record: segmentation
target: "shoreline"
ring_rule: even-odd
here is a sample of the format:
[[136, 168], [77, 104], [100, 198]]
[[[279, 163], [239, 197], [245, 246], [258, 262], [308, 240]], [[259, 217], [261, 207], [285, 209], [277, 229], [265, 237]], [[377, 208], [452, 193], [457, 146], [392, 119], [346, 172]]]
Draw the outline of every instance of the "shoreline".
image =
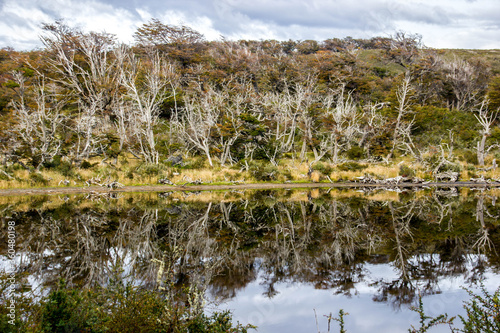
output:
[[331, 183], [262, 183], [229, 185], [191, 185], [187, 186], [171, 185], [147, 185], [129, 186], [113, 189], [98, 186], [82, 187], [58, 187], [36, 188], [0, 189], [0, 196], [32, 195], [71, 194], [89, 193], [94, 192], [105, 193], [116, 192], [156, 192], [179, 191], [208, 191], [231, 190], [249, 190], [282, 189], [319, 188], [371, 188], [390, 189], [444, 187], [465, 187], [469, 188], [476, 187], [485, 188], [500, 187], [500, 183], [480, 183], [464, 181], [462, 182], [433, 182], [424, 184], [420, 183], [379, 184], [368, 184], [353, 182]]

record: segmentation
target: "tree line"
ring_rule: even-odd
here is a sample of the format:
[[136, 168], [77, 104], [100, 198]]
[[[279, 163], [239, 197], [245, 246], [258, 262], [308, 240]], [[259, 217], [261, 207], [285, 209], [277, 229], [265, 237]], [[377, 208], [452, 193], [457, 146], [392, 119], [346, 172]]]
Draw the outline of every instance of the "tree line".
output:
[[250, 161], [263, 160], [276, 165], [285, 157], [297, 159], [310, 165], [322, 160], [336, 164], [347, 159], [362, 159], [388, 162], [396, 156], [407, 155], [426, 165], [432, 155], [455, 148], [462, 150], [466, 159], [483, 166], [488, 155], [496, 148], [500, 132], [497, 125], [497, 117], [500, 106], [500, 77], [497, 69], [483, 57], [461, 57], [425, 47], [420, 36], [399, 32], [390, 37], [376, 37], [368, 40], [348, 38], [321, 41], [229, 40], [207, 41], [202, 34], [186, 26], [167, 25], [154, 18], [134, 32], [134, 45], [121, 44], [112, 34], [80, 31], [60, 21], [43, 25], [42, 49], [26, 52], [4, 49], [0, 53], [0, 73], [2, 80], [0, 107], [2, 122], [0, 141], [4, 163], [17, 163], [30, 170], [38, 170], [63, 158], [77, 165], [93, 157], [116, 162], [118, 157], [130, 154], [148, 163], [161, 164], [172, 154], [203, 155], [210, 166], [240, 164], [247, 169]]

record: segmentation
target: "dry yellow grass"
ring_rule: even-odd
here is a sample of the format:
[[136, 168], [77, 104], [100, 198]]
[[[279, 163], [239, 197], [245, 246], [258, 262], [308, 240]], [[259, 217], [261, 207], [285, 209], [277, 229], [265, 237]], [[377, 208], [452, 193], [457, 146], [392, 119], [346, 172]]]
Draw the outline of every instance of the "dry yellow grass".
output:
[[320, 181], [322, 177], [321, 178], [321, 173], [320, 173], [316, 171], [312, 172], [312, 173], [310, 177], [310, 180], [315, 183], [316, 183]]
[[400, 200], [400, 196], [398, 192], [392, 191], [381, 191], [373, 193], [367, 196], [368, 199], [374, 201], [392, 201], [399, 202]]
[[219, 170], [215, 169], [206, 169], [198, 170], [194, 169], [182, 170], [169, 179], [176, 184], [181, 184], [190, 181], [200, 180], [204, 183], [228, 182], [233, 181], [237, 181], [241, 182], [246, 181], [251, 177], [247, 172], [241, 172], [241, 173], [237, 170], [224, 168]]
[[[73, 177], [66, 177], [56, 170], [42, 170], [40, 174], [45, 181], [36, 182], [33, 175], [21, 168], [8, 173], [17, 179], [0, 180], [0, 188], [62, 187], [67, 186], [85, 186], [85, 181], [94, 178], [100, 178], [102, 182], [106, 181], [115, 181], [128, 186], [157, 184], [159, 178], [167, 177], [176, 184], [181, 184], [200, 179], [204, 184], [215, 183], [224, 183], [236, 181], [243, 183], [254, 183], [258, 182], [249, 172], [217, 165], [200, 169], [188, 169], [170, 168], [164, 165], [157, 166], [158, 170], [146, 175], [144, 171], [148, 167], [139, 160], [131, 158], [120, 158], [116, 165], [103, 163], [97, 158], [88, 161], [95, 166], [88, 169], [81, 169], [73, 168]], [[329, 176], [332, 181], [353, 180], [366, 174], [371, 174], [378, 178], [392, 178], [398, 176], [401, 164], [408, 165], [416, 172], [416, 176], [423, 178], [429, 177], [430, 173], [421, 165], [414, 163], [409, 159], [400, 159], [391, 164], [373, 164], [362, 170], [356, 171], [341, 171], [333, 165], [323, 161], [323, 170], [328, 169], [334, 170], [328, 174], [323, 174], [316, 170], [308, 177], [309, 165], [296, 160], [285, 159], [280, 162], [276, 179], [280, 182], [290, 181], [299, 182], [327, 182]], [[485, 178], [500, 179], [500, 168], [487, 171], [483, 171], [473, 168], [462, 162], [461, 180], [467, 180], [471, 177], [485, 176]], [[70, 180], [70, 184], [64, 185], [65, 180]]]

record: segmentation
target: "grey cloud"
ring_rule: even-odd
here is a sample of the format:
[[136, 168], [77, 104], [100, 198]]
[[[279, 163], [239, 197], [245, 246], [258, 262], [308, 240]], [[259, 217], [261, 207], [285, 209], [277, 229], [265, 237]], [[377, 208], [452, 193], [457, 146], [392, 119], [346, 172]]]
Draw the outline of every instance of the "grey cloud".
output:
[[[215, 0], [211, 1], [201, 0], [100, 0], [113, 8], [126, 10], [137, 24], [143, 23], [138, 11], [143, 10], [153, 17], [164, 18], [167, 13], [179, 13], [188, 25], [203, 18], [211, 23], [211, 29], [227, 37], [236, 38], [243, 36], [259, 36], [268, 31], [271, 35], [267, 38], [292, 39], [323, 39], [350, 35], [354, 37], [372, 37], [378, 35], [389, 35], [402, 26], [422, 27], [429, 26], [439, 29], [458, 29], [464, 31], [471, 27], [491, 30], [500, 27], [500, 10], [492, 10], [492, 8], [500, 9], [494, 0], [484, 0], [482, 4], [463, 1], [444, 0], [440, 2], [427, 0], [412, 1], [394, 0], [377, 1], [369, 0], [350, 1], [346, 0], [311, 0], [307, 2], [302, 0]], [[53, 19], [61, 18], [56, 4], [64, 0], [43, 2], [39, 0], [3, 0], [3, 4], [21, 2], [27, 6], [36, 7]], [[6, 16], [4, 10], [0, 9], [0, 22], [12, 27], [35, 29], [39, 23], [24, 17], [14, 15]], [[7, 36], [0, 31], [0, 46], [17, 41], [18, 45], [30, 44], [29, 36]], [[415, 34], [423, 31], [408, 31]], [[33, 37], [31, 43], [38, 43]], [[70, 23], [72, 18], [66, 18]]]
[[399, 20], [404, 20], [412, 22], [425, 23], [429, 24], [442, 25], [446, 25], [450, 23], [450, 14], [444, 8], [437, 6], [425, 6], [418, 4], [409, 5], [407, 4], [403, 4], [395, 9], [393, 18]]
[[225, 0], [215, 2], [214, 6], [216, 18], [214, 26], [224, 34], [233, 34], [237, 32], [246, 32], [250, 23], [255, 22], [268, 25], [276, 29], [282, 27], [316, 28], [320, 30], [327, 28], [334, 30], [349, 30], [362, 36], [386, 33], [394, 30], [397, 26], [396, 22], [405, 21], [440, 25], [450, 23], [449, 13], [441, 7], [428, 5], [390, 1], [385, 2], [361, 1], [352, 2], [342, 1], [315, 1], [311, 3], [295, 0], [270, 2], [261, 0], [249, 1], [237, 1]]

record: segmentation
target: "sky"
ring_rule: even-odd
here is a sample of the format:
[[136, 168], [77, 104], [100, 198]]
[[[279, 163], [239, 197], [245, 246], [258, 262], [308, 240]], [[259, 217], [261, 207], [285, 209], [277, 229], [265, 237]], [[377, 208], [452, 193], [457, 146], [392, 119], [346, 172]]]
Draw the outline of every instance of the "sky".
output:
[[0, 48], [9, 46], [17, 50], [29, 50], [42, 47], [38, 37], [44, 32], [40, 28], [42, 23], [50, 23], [62, 18], [70, 26], [79, 28], [85, 31], [108, 32], [116, 35], [119, 40], [126, 43], [133, 43], [133, 33], [143, 24], [154, 18], [160, 19], [164, 24], [186, 25], [202, 33], [207, 40], [218, 40], [222, 38], [233, 40], [246, 39], [306, 40], [311, 39], [320, 41], [330, 38], [343, 38], [349, 36], [356, 38], [369, 38], [377, 36], [389, 37], [398, 31], [422, 35], [424, 44], [429, 47], [440, 48], [500, 49], [500, 0], [306, 0], [22, 0], [0, 0]]

